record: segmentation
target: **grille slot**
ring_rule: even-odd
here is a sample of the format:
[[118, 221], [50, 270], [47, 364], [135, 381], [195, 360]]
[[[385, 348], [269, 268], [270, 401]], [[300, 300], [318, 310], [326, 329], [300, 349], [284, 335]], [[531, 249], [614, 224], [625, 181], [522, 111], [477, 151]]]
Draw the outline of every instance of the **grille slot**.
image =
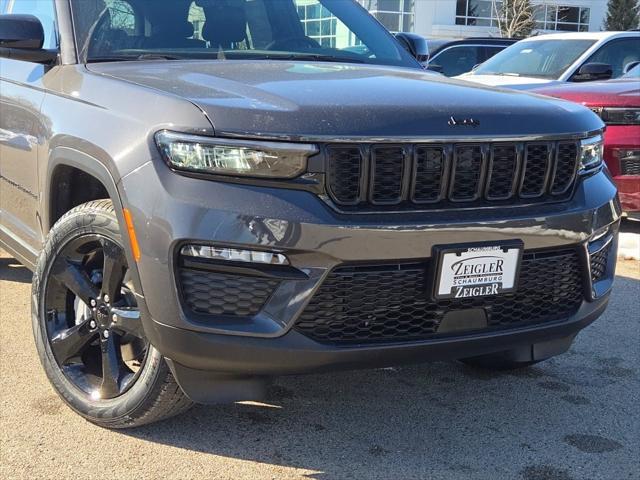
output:
[[533, 198], [542, 196], [545, 190], [547, 178], [550, 168], [551, 144], [533, 144], [527, 146], [526, 151], [524, 170], [522, 178], [522, 185], [520, 191], [520, 196], [524, 198]]
[[415, 203], [431, 203], [443, 200], [446, 186], [446, 170], [447, 154], [444, 147], [435, 146], [417, 146], [415, 154], [415, 171], [411, 187], [412, 191], [411, 199]]
[[183, 302], [188, 309], [195, 313], [209, 315], [253, 316], [259, 312], [279, 284], [279, 281], [265, 278], [226, 274], [183, 268], [179, 268], [179, 278]]
[[408, 158], [406, 152], [402, 147], [388, 146], [378, 146], [373, 149], [371, 157], [372, 161], [371, 172], [372, 181], [371, 190], [371, 202], [378, 205], [387, 204], [397, 204], [402, 200], [403, 192], [403, 180]]
[[519, 161], [519, 154], [516, 145], [505, 145], [501, 146], [494, 146], [492, 151], [487, 190], [487, 198], [491, 200], [503, 200], [511, 198], [514, 192], [516, 179], [516, 175]]
[[429, 294], [428, 263], [421, 263], [363, 266], [342, 266], [333, 270], [312, 298], [294, 326], [296, 330], [321, 343], [342, 344], [409, 341], [430, 338], [438, 335], [438, 326], [447, 311], [480, 308], [486, 312], [490, 329], [548, 322], [567, 317], [577, 311], [584, 297], [580, 263], [578, 253], [574, 249], [551, 252], [526, 252], [523, 257], [517, 292], [492, 297], [439, 300], [431, 300]]
[[452, 181], [450, 195], [450, 199], [455, 202], [464, 201], [472, 201], [478, 199], [480, 195], [481, 179], [482, 179], [483, 153], [481, 146], [468, 146], [456, 146], [454, 152], [454, 165], [452, 175]]
[[420, 144], [328, 145], [327, 150], [327, 191], [333, 202], [348, 211], [373, 210], [385, 210], [384, 206], [392, 206], [396, 209], [419, 209], [428, 204], [430, 208], [451, 208], [453, 203], [469, 206], [488, 206], [497, 202], [505, 204], [518, 204], [541, 203], [568, 199], [575, 183], [578, 163], [578, 141], [563, 141], [554, 142], [529, 142], [466, 144]]
[[346, 205], [358, 203], [361, 192], [361, 179], [363, 168], [362, 156], [359, 147], [332, 147], [328, 149], [328, 185], [332, 196], [338, 203]]
[[551, 190], [552, 194], [557, 195], [566, 192], [573, 182], [576, 171], [577, 163], [577, 158], [578, 148], [576, 142], [563, 142], [558, 144], [556, 156], [555, 169]]

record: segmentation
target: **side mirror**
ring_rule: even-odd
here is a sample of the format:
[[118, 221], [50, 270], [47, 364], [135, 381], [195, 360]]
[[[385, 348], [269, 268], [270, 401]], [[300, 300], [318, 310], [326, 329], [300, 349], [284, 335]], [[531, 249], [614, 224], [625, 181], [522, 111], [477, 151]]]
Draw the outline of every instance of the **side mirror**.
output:
[[411, 55], [415, 57], [418, 62], [422, 63], [427, 61], [429, 57], [429, 50], [427, 42], [425, 38], [417, 34], [404, 32], [395, 33], [395, 37]]
[[427, 67], [428, 70], [434, 71], [440, 73], [442, 73], [444, 69], [443, 66], [436, 64], [429, 64]]
[[44, 42], [44, 29], [38, 18], [32, 15], [0, 15], [0, 57], [43, 63], [49, 63], [53, 61], [57, 58], [57, 53], [42, 49]]
[[631, 70], [637, 66], [640, 65], [640, 61], [635, 61], [628, 63], [624, 66], [623, 70], [623, 74], [626, 74]]
[[572, 76], [572, 81], [577, 82], [582, 82], [598, 80], [607, 80], [612, 78], [613, 74], [613, 70], [611, 65], [603, 63], [589, 63], [581, 66], [577, 73]]

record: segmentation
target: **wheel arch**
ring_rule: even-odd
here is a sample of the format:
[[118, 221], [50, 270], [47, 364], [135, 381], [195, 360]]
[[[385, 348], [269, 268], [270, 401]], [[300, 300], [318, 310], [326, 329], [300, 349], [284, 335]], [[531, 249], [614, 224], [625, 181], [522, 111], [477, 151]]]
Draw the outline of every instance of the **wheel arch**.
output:
[[[96, 158], [84, 152], [64, 146], [57, 146], [49, 155], [44, 182], [41, 210], [43, 234], [47, 235], [57, 220], [68, 211], [81, 204], [90, 201], [106, 198], [112, 201], [122, 237], [127, 259], [137, 291], [142, 295], [142, 288], [136, 262], [132, 250], [128, 230], [123, 211], [124, 207], [117, 185], [117, 180], [106, 165]], [[78, 191], [79, 183], [84, 188]]]

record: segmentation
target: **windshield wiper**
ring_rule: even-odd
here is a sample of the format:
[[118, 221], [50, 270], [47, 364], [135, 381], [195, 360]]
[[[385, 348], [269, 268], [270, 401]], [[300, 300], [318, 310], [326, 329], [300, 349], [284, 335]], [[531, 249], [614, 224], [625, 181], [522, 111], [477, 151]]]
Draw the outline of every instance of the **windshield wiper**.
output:
[[362, 64], [367, 63], [363, 60], [351, 57], [338, 57], [330, 55], [307, 53], [296, 53], [292, 54], [265, 54], [260, 56], [260, 58], [272, 60], [305, 60], [325, 62], [350, 63], [358, 63]]
[[155, 60], [159, 59], [170, 60], [178, 60], [185, 59], [185, 57], [168, 54], [145, 53], [138, 56], [136, 60]]
[[182, 57], [173, 55], [165, 54], [146, 53], [139, 55], [117, 55], [95, 56], [88, 58], [88, 63], [112, 62], [121, 61], [128, 61], [151, 60], [180, 60], [186, 57]]
[[355, 58], [351, 57], [337, 57], [329, 55], [317, 54], [295, 54], [292, 59], [298, 59], [303, 60], [310, 59], [308, 60], [322, 61], [342, 63], [357, 63], [362, 64], [367, 63], [360, 59]]

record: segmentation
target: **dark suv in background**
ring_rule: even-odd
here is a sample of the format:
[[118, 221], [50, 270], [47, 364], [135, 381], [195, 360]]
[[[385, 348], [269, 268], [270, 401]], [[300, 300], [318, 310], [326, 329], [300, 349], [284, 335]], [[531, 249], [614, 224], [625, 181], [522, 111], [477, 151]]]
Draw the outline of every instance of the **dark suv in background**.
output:
[[577, 333], [604, 312], [613, 280], [620, 210], [614, 185], [602, 162], [602, 122], [593, 112], [570, 102], [476, 86], [426, 73], [398, 42], [356, 2], [341, 0], [21, 0], [5, 3], [0, 22], [0, 243], [33, 271], [32, 318], [36, 346], [49, 381], [68, 405], [89, 420], [110, 427], [130, 427], [161, 419], [188, 409], [193, 401], [208, 403], [259, 398], [269, 377], [346, 368], [367, 368], [438, 359], [455, 359], [490, 368], [518, 368], [567, 351]]
[[426, 39], [429, 51], [429, 58], [426, 64], [428, 69], [439, 72], [448, 77], [452, 77], [469, 72], [476, 66], [484, 62], [509, 46], [517, 42], [517, 39], [485, 37], [471, 37], [462, 39], [440, 38]]

